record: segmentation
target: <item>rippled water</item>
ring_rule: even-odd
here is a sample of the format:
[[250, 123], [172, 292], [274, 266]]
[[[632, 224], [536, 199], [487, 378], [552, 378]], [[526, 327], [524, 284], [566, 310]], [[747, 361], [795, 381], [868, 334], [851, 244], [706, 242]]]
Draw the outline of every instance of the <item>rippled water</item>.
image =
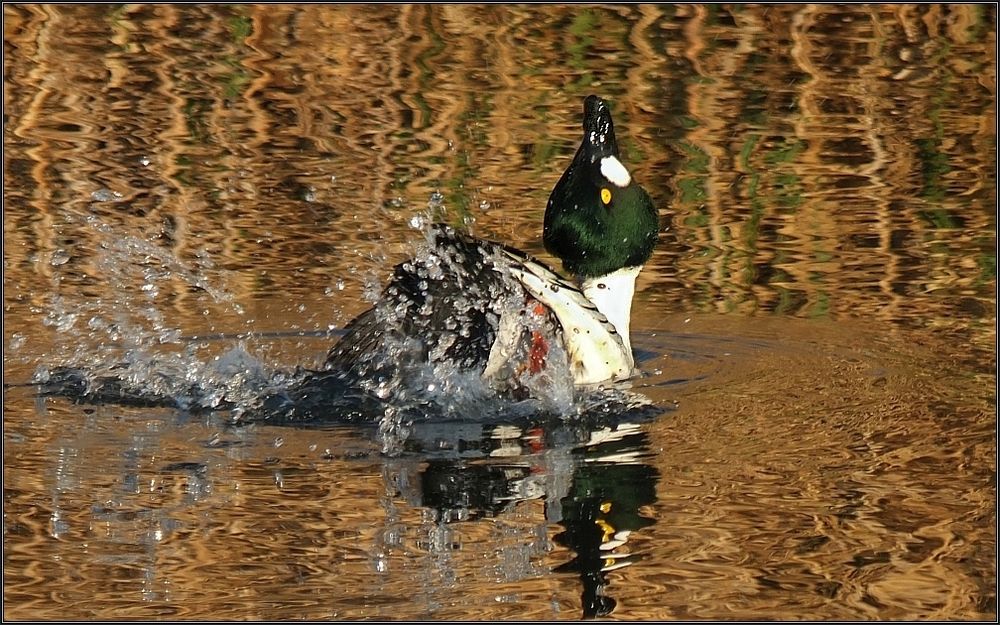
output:
[[665, 236], [637, 283], [632, 337], [644, 375], [632, 385], [658, 409], [565, 419], [525, 416], [498, 421], [477, 413], [410, 426], [395, 453], [384, 454], [376, 427], [232, 427], [224, 414], [113, 405], [78, 405], [16, 385], [4, 391], [4, 609], [6, 618], [427, 618], [816, 619], [996, 619], [996, 14], [993, 6], [366, 6], [4, 6], [4, 381], [23, 384], [40, 369], [73, 363], [101, 368], [127, 355], [152, 385], [184, 376], [228, 382], [249, 363], [273, 369], [318, 365], [342, 325], [367, 307], [394, 265], [412, 252], [426, 220], [441, 219], [547, 259], [539, 237], [546, 196], [577, 146], [582, 97], [595, 92], [611, 101], [625, 160], [660, 207]]

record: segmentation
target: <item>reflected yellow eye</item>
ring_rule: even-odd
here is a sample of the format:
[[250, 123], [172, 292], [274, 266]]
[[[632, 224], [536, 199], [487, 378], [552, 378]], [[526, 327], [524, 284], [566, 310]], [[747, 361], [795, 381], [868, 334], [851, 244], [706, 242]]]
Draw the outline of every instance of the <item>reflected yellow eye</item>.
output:
[[601, 543], [606, 542], [614, 535], [616, 531], [614, 527], [605, 521], [601, 519], [597, 519], [593, 522], [601, 529], [602, 534]]
[[609, 204], [611, 200], [611, 194], [610, 190], [606, 188], [601, 188], [601, 199], [604, 204]]

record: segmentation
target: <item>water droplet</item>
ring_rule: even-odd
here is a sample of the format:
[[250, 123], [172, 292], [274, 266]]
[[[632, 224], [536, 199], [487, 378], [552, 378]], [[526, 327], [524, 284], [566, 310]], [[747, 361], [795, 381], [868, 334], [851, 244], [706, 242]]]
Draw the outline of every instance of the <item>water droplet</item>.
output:
[[145, 155], [144, 155], [140, 157], [139, 156], [138, 162], [141, 166], [146, 167], [148, 167], [152, 162], [151, 158]]
[[284, 443], [284, 441], [282, 437], [276, 437], [274, 440], [274, 447], [278, 448], [282, 446]]
[[346, 283], [342, 280], [338, 280], [335, 285], [337, 289], [341, 291], [345, 289]]
[[409, 226], [413, 229], [418, 230], [422, 230], [424, 226], [425, 222], [423, 216], [419, 215], [415, 215], [410, 218], [409, 222]]
[[166, 329], [157, 336], [157, 341], [162, 344], [167, 343], [176, 343], [180, 342], [181, 332], [177, 329]]
[[[390, 396], [391, 392], [391, 388], [386, 384], [382, 383], [376, 389], [375, 393], [379, 398], [384, 400]], [[387, 409], [387, 416], [388, 414], [390, 409]]]
[[107, 202], [121, 199], [124, 196], [120, 193], [106, 188], [101, 188], [91, 193], [91, 198], [96, 202]]
[[444, 196], [439, 192], [436, 191], [431, 193], [428, 202], [428, 208], [432, 210], [436, 210], [440, 209], [444, 207]]
[[51, 266], [60, 266], [67, 263], [70, 259], [70, 255], [66, 251], [62, 249], [58, 249], [53, 252], [51, 256], [50, 263]]
[[34, 373], [32, 377], [32, 381], [38, 383], [47, 383], [50, 379], [51, 374], [49, 369], [44, 365], [40, 365]]
[[491, 207], [491, 203], [486, 200], [481, 200], [479, 206], [480, 210], [485, 211], [489, 210]]
[[69, 330], [74, 326], [79, 314], [66, 312], [60, 313], [52, 311], [49, 316], [43, 319], [43, 324], [49, 326], [54, 326], [58, 332], [65, 332]]
[[316, 192], [314, 188], [310, 187], [306, 187], [303, 192], [302, 197], [304, 201], [312, 203], [316, 201]]
[[9, 351], [16, 351], [20, 349], [24, 344], [26, 340], [25, 336], [19, 333], [14, 333], [11, 337], [9, 345]]

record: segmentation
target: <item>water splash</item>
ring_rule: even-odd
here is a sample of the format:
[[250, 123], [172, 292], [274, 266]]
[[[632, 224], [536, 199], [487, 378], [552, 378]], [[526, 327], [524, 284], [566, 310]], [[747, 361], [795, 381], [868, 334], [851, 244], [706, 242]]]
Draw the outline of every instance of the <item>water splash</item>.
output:
[[[104, 295], [82, 304], [54, 296], [43, 323], [66, 335], [85, 319], [90, 340], [100, 339], [96, 348], [76, 351], [60, 365], [39, 367], [33, 380], [47, 393], [69, 395], [88, 401], [164, 405], [186, 410], [230, 411], [234, 424], [258, 421], [315, 426], [349, 423], [375, 424], [385, 455], [402, 453], [414, 424], [429, 421], [494, 421], [543, 414], [572, 419], [588, 411], [607, 410], [610, 402], [620, 407], [632, 399], [600, 389], [575, 389], [567, 357], [549, 319], [529, 313], [524, 293], [506, 272], [487, 269], [484, 280], [469, 279], [463, 288], [440, 291], [441, 285], [473, 266], [498, 262], [486, 247], [475, 246], [460, 252], [439, 249], [434, 228], [426, 216], [416, 215], [410, 223], [425, 235], [402, 268], [416, 279], [414, 287], [420, 303], [386, 297], [377, 281], [367, 281], [366, 296], [376, 302], [365, 323], [372, 323], [380, 347], [357, 366], [329, 370], [283, 369], [259, 356], [245, 337], [220, 354], [218, 345], [184, 339], [179, 328], [171, 326], [158, 305], [163, 282], [180, 280], [207, 293], [214, 301], [242, 314], [232, 294], [215, 279], [211, 257], [202, 250], [188, 263], [150, 241], [118, 232], [92, 215], [84, 221], [103, 235], [95, 264], [111, 287]], [[531, 354], [518, 344], [508, 375], [484, 380], [479, 367], [453, 357], [484, 331], [496, 336], [503, 316], [520, 323], [518, 333], [549, 335], [545, 368], [526, 370]], [[407, 329], [424, 323], [435, 329], [433, 338]], [[432, 196], [428, 209], [443, 203], [443, 198]]]
[[212, 301], [239, 315], [244, 312], [221, 281], [225, 276], [215, 269], [207, 251], [199, 249], [193, 261], [185, 262], [169, 250], [110, 225], [95, 215], [69, 216], [98, 234], [99, 243], [93, 251], [93, 268], [76, 267], [69, 252], [57, 249], [48, 263], [56, 269], [52, 280], [57, 286], [69, 272], [91, 271], [106, 287], [90, 298], [69, 300], [54, 289], [41, 322], [65, 338], [59, 341], [62, 353], [53, 355], [56, 361], [38, 368], [33, 381], [50, 385], [57, 382], [82, 394], [95, 394], [112, 402], [111, 390], [119, 399], [169, 404], [184, 408], [194, 406], [209, 408], [249, 394], [249, 388], [262, 387], [265, 376], [243, 344], [221, 356], [202, 356], [205, 345], [183, 342], [181, 329], [169, 324], [161, 306], [161, 286], [168, 282], [181, 282], [208, 294]]

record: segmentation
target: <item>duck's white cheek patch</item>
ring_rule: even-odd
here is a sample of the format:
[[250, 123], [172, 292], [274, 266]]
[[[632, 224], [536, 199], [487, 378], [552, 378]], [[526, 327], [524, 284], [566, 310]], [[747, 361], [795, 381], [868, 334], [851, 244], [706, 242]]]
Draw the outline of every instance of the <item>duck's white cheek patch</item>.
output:
[[600, 167], [602, 175], [613, 184], [619, 187], [627, 187], [631, 179], [629, 172], [619, 160], [614, 156], [609, 156], [601, 159], [601, 165]]

